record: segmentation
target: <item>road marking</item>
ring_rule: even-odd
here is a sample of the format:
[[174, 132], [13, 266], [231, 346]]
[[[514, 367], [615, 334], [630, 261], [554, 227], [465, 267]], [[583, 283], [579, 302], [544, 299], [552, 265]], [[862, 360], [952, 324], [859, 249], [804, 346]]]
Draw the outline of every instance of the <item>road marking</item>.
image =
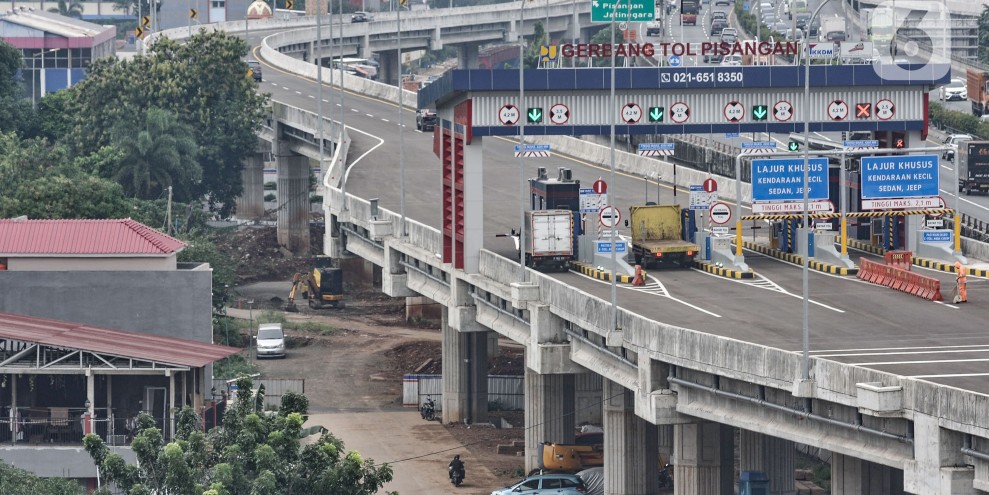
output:
[[299, 95], [301, 95], [302, 94], [300, 90], [299, 92], [298, 90], [294, 92]]
[[366, 116], [370, 118], [374, 118], [375, 117], [371, 114], [365, 114]]
[[951, 374], [929, 375], [903, 375], [910, 378], [953, 378], [974, 377], [978, 377], [989, 376], [989, 373], [961, 373], [959, 374]]
[[285, 86], [283, 86], [282, 89], [286, 91], [290, 91], [290, 88], [289, 88]]
[[388, 119], [382, 118], [381, 117], [381, 121], [386, 122], [391, 122]]
[[950, 171], [954, 170], [954, 169], [945, 165], [941, 165], [941, 167], [945, 169]]
[[814, 350], [810, 352], [816, 354], [819, 353], [842, 352], [865, 351], [882, 351], [905, 350], [930, 349], [982, 349], [989, 350], [989, 344], [969, 344], [965, 345], [931, 346], [892, 347], [853, 349], [842, 349]]
[[309, 95], [309, 98], [315, 99], [315, 96], [311, 95]]
[[968, 349], [946, 350], [913, 351], [887, 352], [842, 353], [830, 354], [815, 354], [815, 357], [845, 357], [868, 356], [897, 355], [910, 355], [933, 354], [969, 353], [985, 352], [989, 352], [989, 348], [984, 349]]
[[321, 100], [325, 103], [331, 103], [326, 99]]
[[[645, 286], [639, 287], [633, 286], [621, 285], [618, 287], [628, 290], [650, 294], [666, 298], [717, 318], [721, 318], [721, 315], [709, 311], [687, 302], [671, 296], [664, 286], [659, 280], [652, 276], [647, 275], [647, 279], [653, 280]], [[576, 271], [570, 271], [572, 273], [590, 280], [604, 284], [610, 285], [611, 281], [605, 281], [597, 279]]]
[[[694, 270], [705, 275], [723, 279], [732, 282], [780, 293], [795, 298], [802, 299], [802, 295], [792, 293], [780, 286], [763, 275], [756, 273], [758, 280], [754, 279], [733, 279], [723, 277], [701, 270], [695, 268]], [[809, 299], [809, 303], [840, 313], [845, 313], [845, 311], [811, 299]]]
[[[966, 203], [979, 208], [989, 211], [989, 207], [984, 206], [967, 199], [963, 197], [959, 197], [959, 200]], [[947, 196], [956, 197], [955, 191], [949, 191], [942, 189], [939, 190]]]
[[970, 359], [948, 360], [929, 360], [907, 361], [870, 362], [864, 363], [853, 363], [857, 366], [870, 366], [891, 365], [914, 364], [929, 364], [952, 363], [979, 362], [984, 362], [989, 361], [989, 358], [983, 358], [979, 359]]
[[359, 110], [357, 109], [352, 108], [351, 110], [352, 112], [359, 113]]

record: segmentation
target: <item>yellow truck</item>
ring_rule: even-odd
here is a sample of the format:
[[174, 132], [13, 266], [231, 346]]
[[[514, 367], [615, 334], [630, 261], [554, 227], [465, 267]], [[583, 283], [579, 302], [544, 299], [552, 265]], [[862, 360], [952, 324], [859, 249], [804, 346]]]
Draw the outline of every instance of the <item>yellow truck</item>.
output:
[[684, 267], [691, 266], [695, 256], [700, 250], [699, 246], [683, 239], [682, 219], [680, 205], [651, 205], [630, 207], [630, 225], [632, 236], [632, 251], [636, 264], [647, 268], [661, 264], [678, 264]]

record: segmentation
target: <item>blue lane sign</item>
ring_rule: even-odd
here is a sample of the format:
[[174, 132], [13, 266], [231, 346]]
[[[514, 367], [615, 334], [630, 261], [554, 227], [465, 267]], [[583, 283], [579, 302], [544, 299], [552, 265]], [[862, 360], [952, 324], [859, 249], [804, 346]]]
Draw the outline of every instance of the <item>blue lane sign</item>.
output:
[[953, 231], [949, 230], [922, 230], [922, 242], [942, 242], [949, 243], [953, 241]]
[[[597, 241], [597, 254], [611, 254], [611, 241]], [[625, 241], [615, 241], [615, 253], [625, 253], [627, 249], [627, 245]]]
[[846, 140], [842, 143], [844, 147], [869, 148], [874, 148], [879, 146], [878, 140]]
[[750, 3], [748, 2], [744, 2], [742, 6], [743, 10], [743, 11], [748, 12], [750, 9]]
[[681, 57], [674, 55], [671, 54], [668, 58], [669, 65], [673, 67], [678, 67], [681, 65], [682, 61]]
[[775, 149], [777, 142], [767, 141], [758, 142], [754, 141], [752, 142], [742, 142], [740, 146], [744, 149]]
[[551, 151], [551, 146], [547, 144], [525, 144], [523, 150], [521, 145], [515, 145], [515, 152], [520, 152], [524, 151], [528, 152], [537, 151]]
[[741, 135], [737, 132], [726, 132], [725, 134], [725, 138], [739, 138], [740, 136]]
[[[761, 159], [753, 160], [752, 167], [753, 201], [795, 201], [803, 199], [803, 159], [797, 158], [786, 158], [782, 159]], [[809, 200], [814, 201], [827, 200], [829, 196], [828, 179], [828, 159], [821, 157], [809, 158], [809, 171], [808, 175], [809, 193]]]
[[702, 185], [693, 185], [693, 184], [689, 186], [689, 191], [694, 192], [699, 192], [704, 190]]
[[861, 158], [861, 199], [878, 199], [928, 197], [938, 196], [939, 173], [939, 160], [937, 155], [916, 155], [908, 156], [866, 157]]
[[638, 150], [641, 151], [670, 150], [674, 149], [675, 143], [639, 143], [638, 146]]

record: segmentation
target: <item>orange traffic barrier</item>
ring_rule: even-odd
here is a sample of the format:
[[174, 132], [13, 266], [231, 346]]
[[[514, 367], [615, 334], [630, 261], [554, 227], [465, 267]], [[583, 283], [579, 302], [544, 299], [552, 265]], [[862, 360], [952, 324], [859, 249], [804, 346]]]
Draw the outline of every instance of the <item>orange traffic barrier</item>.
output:
[[899, 267], [909, 271], [912, 264], [912, 252], [906, 251], [889, 251], [884, 254], [884, 260], [886, 265]]
[[[932, 301], [939, 301], [943, 300], [940, 288], [940, 281], [936, 278], [924, 276], [910, 271], [906, 268], [895, 265], [887, 265], [861, 258], [859, 266], [858, 278], [874, 284], [886, 286], [892, 289], [911, 294]], [[903, 262], [901, 258], [896, 261]]]

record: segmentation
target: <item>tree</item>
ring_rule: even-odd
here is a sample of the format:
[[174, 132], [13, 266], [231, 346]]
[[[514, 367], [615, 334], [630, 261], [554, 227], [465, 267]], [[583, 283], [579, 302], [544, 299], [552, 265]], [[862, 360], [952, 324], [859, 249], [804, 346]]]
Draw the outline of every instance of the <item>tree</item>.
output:
[[143, 413], [138, 417], [137, 433], [131, 446], [138, 459], [138, 465], [128, 465], [119, 454], [112, 452], [97, 435], [86, 435], [83, 444], [101, 473], [101, 479], [107, 484], [115, 484], [127, 494], [212, 495], [315, 495], [319, 494], [372, 495], [393, 477], [389, 465], [378, 466], [353, 451], [344, 453], [344, 443], [322, 429], [318, 441], [302, 446], [300, 441], [306, 432], [302, 429], [304, 411], [294, 410], [285, 414], [269, 414], [257, 410], [251, 380], [243, 378], [238, 381], [237, 401], [225, 412], [222, 425], [203, 434], [199, 416], [187, 406], [178, 413], [175, 440], [166, 444], [151, 415]]
[[256, 149], [258, 131], [268, 103], [268, 96], [258, 94], [256, 85], [247, 75], [247, 67], [242, 58], [247, 54], [247, 43], [225, 32], [208, 32], [204, 30], [194, 35], [182, 45], [166, 38], [158, 41], [147, 56], [138, 56], [128, 61], [107, 57], [94, 62], [86, 79], [72, 89], [76, 92], [69, 106], [72, 129], [67, 139], [75, 155], [85, 155], [111, 143], [110, 129], [119, 121], [154, 107], [170, 111], [192, 127], [195, 136], [199, 136], [197, 157], [203, 172], [202, 180], [193, 192], [198, 197], [207, 198], [212, 208], [223, 216], [230, 214], [243, 187], [240, 175], [243, 159]]
[[118, 181], [129, 195], [146, 199], [159, 198], [170, 185], [173, 189], [174, 198], [178, 201], [194, 200], [195, 192], [202, 177], [202, 171], [196, 160], [197, 146], [190, 126], [181, 122], [170, 112], [157, 108], [150, 108], [143, 116], [143, 121], [134, 123], [133, 119], [123, 119], [112, 129], [111, 138], [112, 145], [122, 151], [122, 156], [112, 171], [112, 178]]
[[82, 3], [78, 0], [58, 0], [57, 7], [48, 9], [49, 12], [56, 13], [67, 17], [80, 18], [82, 17], [83, 9]]
[[19, 83], [23, 78], [23, 73], [19, 71], [23, 68], [21, 51], [0, 39], [0, 132], [15, 132], [23, 136], [34, 136], [37, 131], [37, 121], [31, 106], [31, 102], [22, 98], [23, 91]]
[[978, 56], [980, 61], [985, 64], [989, 63], [989, 4], [983, 6], [983, 9], [978, 19]]
[[0, 494], [17, 493], [29, 493], [33, 495], [82, 495], [86, 493], [78, 483], [72, 480], [56, 478], [40, 478], [28, 472], [8, 465], [0, 461]]

